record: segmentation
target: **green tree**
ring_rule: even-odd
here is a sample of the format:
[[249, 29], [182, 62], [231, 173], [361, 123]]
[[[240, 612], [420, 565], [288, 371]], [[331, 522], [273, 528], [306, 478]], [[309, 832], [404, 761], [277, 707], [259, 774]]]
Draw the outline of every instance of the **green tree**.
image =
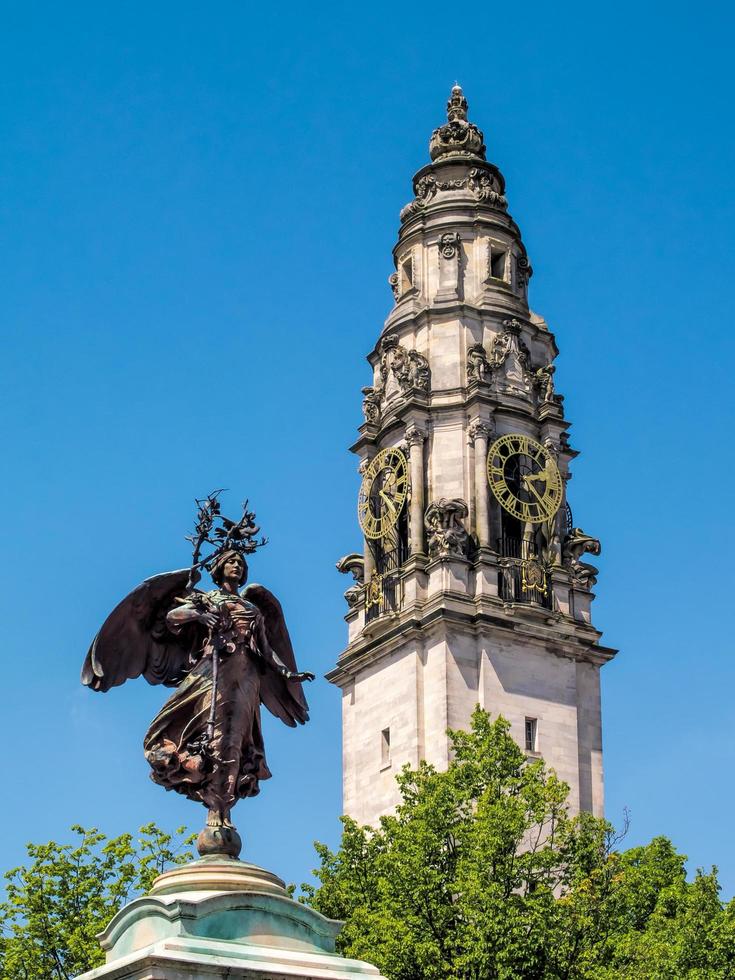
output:
[[183, 863], [193, 857], [187, 849], [195, 837], [184, 837], [185, 828], [180, 828], [170, 836], [151, 823], [140, 829], [139, 835], [125, 834], [109, 840], [96, 829], [72, 828], [78, 839], [75, 844], [28, 844], [27, 850], [31, 863], [5, 873], [6, 899], [0, 906], [0, 974], [4, 980], [35, 980], [55, 978], [66, 980], [103, 963], [104, 955], [95, 937], [126, 902], [149, 889], [155, 877], [169, 866]]
[[722, 907], [715, 870], [687, 883], [684, 859], [664, 837], [622, 853], [612, 826], [586, 813], [571, 819], [567, 807], [568, 788], [538, 760], [527, 760], [510, 735], [508, 722], [476, 709], [469, 732], [450, 731], [454, 760], [442, 773], [423, 762], [416, 771], [406, 766], [398, 777], [402, 803], [372, 831], [344, 817], [342, 842], [336, 853], [318, 843], [318, 887], [303, 885], [304, 899], [326, 915], [346, 921], [339, 942], [342, 953], [374, 962], [390, 980], [610, 980], [614, 978], [712, 980], [735, 977], [735, 905]]

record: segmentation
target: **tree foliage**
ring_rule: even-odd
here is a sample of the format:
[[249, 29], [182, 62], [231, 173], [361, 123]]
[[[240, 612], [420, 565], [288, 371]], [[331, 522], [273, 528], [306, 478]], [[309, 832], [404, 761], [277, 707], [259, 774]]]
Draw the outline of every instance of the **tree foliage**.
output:
[[390, 980], [672, 980], [718, 980], [735, 977], [735, 902], [723, 907], [715, 869], [687, 882], [685, 860], [665, 837], [623, 852], [611, 825], [586, 813], [570, 818], [567, 805], [568, 788], [538, 760], [527, 760], [510, 735], [508, 722], [501, 718], [494, 721], [478, 707], [469, 732], [449, 731], [454, 759], [443, 773], [423, 762], [416, 771], [406, 766], [398, 777], [402, 803], [372, 831], [345, 817], [341, 844], [337, 852], [317, 843], [319, 887], [305, 885], [303, 899], [328, 917], [346, 920], [339, 942], [342, 953], [375, 963]]
[[151, 823], [141, 828], [138, 837], [126, 833], [110, 840], [96, 829], [72, 828], [77, 838], [76, 844], [28, 844], [27, 851], [31, 863], [5, 873], [6, 899], [0, 906], [0, 974], [4, 980], [66, 980], [103, 963], [104, 955], [95, 937], [126, 902], [149, 889], [155, 877], [171, 865], [181, 864], [193, 857], [188, 848], [194, 837], [184, 838], [185, 828], [179, 828], [174, 835], [167, 834]]

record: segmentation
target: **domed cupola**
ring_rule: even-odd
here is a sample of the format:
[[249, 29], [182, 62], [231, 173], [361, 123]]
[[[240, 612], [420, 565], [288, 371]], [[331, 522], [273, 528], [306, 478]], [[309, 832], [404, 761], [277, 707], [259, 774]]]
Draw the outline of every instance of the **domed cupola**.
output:
[[487, 161], [483, 132], [467, 118], [468, 103], [460, 86], [454, 85], [447, 106], [447, 122], [433, 131], [429, 144], [431, 162], [416, 173], [413, 180], [414, 199], [401, 210], [398, 242], [394, 249], [395, 272], [389, 279], [398, 307], [388, 319], [391, 327], [407, 313], [415, 315], [419, 308], [458, 302], [481, 309], [528, 316], [527, 287], [532, 271], [518, 227], [508, 213], [504, 178], [497, 166]]

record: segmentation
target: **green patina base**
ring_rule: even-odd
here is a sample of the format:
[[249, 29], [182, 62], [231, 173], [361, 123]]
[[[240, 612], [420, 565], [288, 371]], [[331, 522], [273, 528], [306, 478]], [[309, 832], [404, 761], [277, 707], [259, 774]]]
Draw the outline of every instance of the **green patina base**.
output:
[[77, 980], [186, 980], [221, 977], [266, 980], [353, 980], [360, 977], [382, 980], [379, 971], [368, 963], [345, 959], [334, 952], [336, 937], [342, 925], [289, 898], [282, 881], [266, 870], [229, 858], [205, 858], [159, 876], [149, 895], [135, 900], [119, 912], [99, 937], [108, 959], [105, 965], [84, 975]]

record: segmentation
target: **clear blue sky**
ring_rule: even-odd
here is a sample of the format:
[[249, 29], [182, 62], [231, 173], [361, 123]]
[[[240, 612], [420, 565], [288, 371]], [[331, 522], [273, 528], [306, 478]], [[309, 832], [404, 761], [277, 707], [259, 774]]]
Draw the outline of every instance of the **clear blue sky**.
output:
[[[74, 821], [117, 833], [149, 821], [200, 827], [202, 809], [149, 783], [140, 739], [166, 693], [139, 681], [100, 697], [80, 687], [77, 674], [90, 640], [110, 608], [144, 576], [186, 564], [194, 497], [224, 485], [234, 506], [247, 493], [271, 542], [252, 562], [252, 574], [282, 597], [301, 665], [324, 674], [345, 644], [343, 589], [334, 561], [358, 546], [355, 460], [347, 451], [360, 421], [360, 387], [370, 380], [365, 360], [389, 308], [388, 274], [400, 207], [411, 198], [411, 174], [428, 161], [427, 144], [455, 78], [462, 83], [492, 159], [506, 175], [511, 212], [521, 226], [534, 268], [530, 300], [555, 331], [561, 352], [557, 375], [579, 456], [570, 490], [576, 521], [604, 542], [595, 617], [619, 657], [603, 671], [607, 812], [614, 822], [630, 807], [632, 844], [668, 833], [695, 865], [719, 864], [726, 894], [735, 893], [733, 658], [733, 362], [731, 272], [733, 249], [732, 12], [726, 4], [421, 5], [205, 4], [175, 2], [2, 4], [0, 117], [2, 544], [3, 867], [21, 860], [24, 841], [63, 838]], [[266, 738], [274, 779], [235, 812], [249, 858], [300, 882], [313, 864], [312, 839], [336, 842], [340, 807], [340, 711], [338, 691], [320, 679], [310, 688], [313, 722], [296, 732], [267, 717]]]

